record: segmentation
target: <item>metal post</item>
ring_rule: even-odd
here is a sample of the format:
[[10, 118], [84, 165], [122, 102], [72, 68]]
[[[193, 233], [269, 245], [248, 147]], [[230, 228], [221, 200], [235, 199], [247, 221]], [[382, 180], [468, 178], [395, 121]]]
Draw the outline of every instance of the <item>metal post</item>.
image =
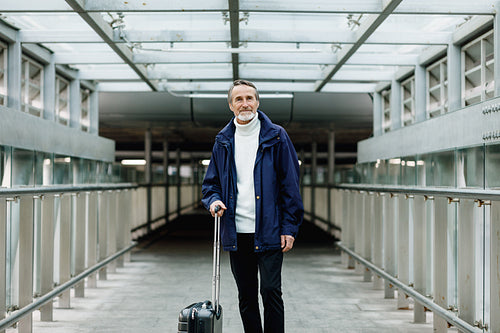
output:
[[[6, 212], [6, 202], [4, 198], [0, 198], [0, 261], [0, 320], [5, 319], [6, 307], [6, 252], [7, 229]], [[4, 333], [4, 330], [0, 330], [0, 333]]]
[[[98, 245], [99, 261], [101, 261], [105, 259], [107, 255], [107, 240], [108, 238], [107, 233], [109, 217], [108, 216], [108, 211], [109, 207], [108, 202], [108, 196], [109, 194], [105, 191], [98, 193], [98, 234], [97, 238], [99, 243]], [[107, 280], [107, 267], [105, 266], [99, 270], [99, 280]]]
[[19, 35], [19, 30], [16, 34], [16, 41], [8, 46], [8, 71], [7, 80], [8, 101], [7, 106], [13, 109], [17, 110], [21, 110], [21, 103], [22, 95], [21, 90], [22, 82], [21, 84], [22, 68], [22, 50], [21, 43]]
[[[350, 203], [350, 191], [346, 190], [339, 190], [339, 197], [341, 198], [341, 202], [344, 204], [343, 209], [338, 210], [338, 214], [342, 217], [340, 218], [342, 231], [341, 238], [343, 243], [347, 247], [349, 247], [349, 215], [350, 211], [349, 207]], [[353, 259], [346, 253], [342, 251], [342, 261], [344, 265], [348, 268], [354, 267]], [[349, 265], [351, 260], [353, 265]]]
[[383, 116], [382, 103], [382, 99], [381, 94], [377, 92], [373, 94], [373, 133], [374, 137], [382, 135], [382, 125], [384, 117]]
[[[494, 15], [494, 39], [493, 44], [494, 50], [494, 54], [500, 54], [500, 15]], [[495, 66], [494, 69], [494, 82], [500, 82], [500, 70], [499, 66]], [[500, 85], [496, 85], [494, 88], [495, 90], [494, 97], [496, 97], [500, 96]]]
[[[19, 276], [19, 307], [21, 308], [30, 304], [33, 300], [33, 253], [34, 231], [33, 208], [34, 208], [32, 195], [25, 195], [20, 198], [19, 237], [19, 267], [20, 271]], [[30, 314], [19, 321], [18, 326], [18, 333], [32, 332], [32, 315]]]
[[94, 91], [90, 93], [89, 100], [90, 101], [89, 108], [89, 117], [90, 127], [89, 132], [92, 134], [98, 135], [99, 131], [99, 93], [98, 91]]
[[[41, 259], [41, 294], [44, 295], [52, 290], [54, 282], [54, 234], [54, 195], [45, 195], [42, 200], [42, 204], [41, 236], [41, 243], [40, 250], [42, 254]], [[41, 321], [53, 321], [53, 306], [52, 301], [40, 308]]]
[[55, 104], [56, 94], [54, 93], [55, 89], [56, 73], [54, 57], [52, 54], [51, 60], [44, 68], [44, 78], [43, 85], [44, 83], [43, 110], [43, 118], [51, 121], [55, 121]]
[[169, 152], [168, 147], [168, 141], [166, 137], [163, 142], [163, 180], [165, 184], [165, 209], [164, 207], [165, 215], [165, 223], [168, 224], [169, 220], [169, 182], [168, 169], [169, 163], [168, 156]]
[[177, 188], [177, 217], [181, 216], [180, 215], [181, 209], [181, 200], [181, 176], [180, 172], [181, 166], [181, 152], [180, 148], [177, 148], [176, 153], [176, 163], [177, 171], [176, 176], [177, 176], [176, 180]]
[[[132, 229], [133, 217], [132, 211], [133, 203], [132, 197], [133, 197], [133, 190], [126, 190], [124, 193], [124, 204], [130, 209], [125, 213], [124, 222], [122, 227], [124, 231], [123, 236], [124, 236], [123, 241], [123, 248], [127, 247], [130, 243], [132, 241], [131, 234], [130, 230]], [[130, 262], [131, 258], [130, 252], [125, 252], [123, 261]]]
[[[85, 250], [86, 228], [85, 222], [87, 194], [85, 192], [77, 194], [76, 198], [76, 212], [74, 212], [76, 217], [75, 234], [75, 275], [79, 274], [85, 270]], [[84, 297], [85, 292], [84, 289], [84, 282], [75, 285], [75, 297]]]
[[390, 125], [391, 131], [402, 127], [402, 116], [401, 93], [401, 82], [396, 80], [392, 80], [391, 87], [391, 96], [390, 98], [391, 112], [390, 116], [391, 126]]
[[[116, 215], [115, 219], [116, 241], [116, 250], [111, 253], [119, 251], [125, 247], [125, 234], [131, 229], [128, 225], [127, 216], [130, 215], [129, 206], [125, 199], [126, 193], [123, 191], [114, 191], [115, 199], [115, 205]], [[117, 268], [124, 268], [124, 258], [125, 257], [121, 256], [114, 261]]]
[[[87, 234], [87, 263], [88, 267], [94, 266], [97, 262], [97, 235], [98, 217], [97, 213], [98, 205], [98, 192], [90, 192], [88, 196], [88, 211]], [[88, 276], [87, 283], [88, 288], [97, 288], [97, 277], [95, 273]]]
[[458, 213], [458, 275], [457, 279], [458, 301], [458, 314], [460, 318], [470, 324], [474, 324], [475, 316], [475, 259], [474, 261], [475, 253], [474, 211], [474, 201], [469, 199], [461, 199], [459, 204]]
[[490, 325], [489, 332], [496, 333], [500, 333], [500, 316], [498, 315], [500, 312], [500, 274], [499, 276], [500, 268], [500, 262], [498, 258], [500, 258], [500, 201], [492, 201], [490, 210], [491, 218], [490, 224], [491, 224], [490, 264], [490, 285], [491, 283], [490, 292], [490, 314], [496, 314], [494, 315], [490, 315]]
[[[363, 199], [364, 193], [354, 192], [354, 201], [353, 199], [354, 207], [354, 217], [353, 221], [355, 229], [354, 230], [354, 249], [357, 254], [362, 254], [364, 246], [363, 242], [364, 240], [364, 232], [363, 228], [364, 224], [364, 201]], [[363, 274], [364, 270], [363, 265], [356, 261], [355, 262], [355, 269], [357, 274]]]
[[[60, 222], [59, 229], [60, 233], [59, 238], [60, 239], [59, 256], [60, 260], [59, 265], [59, 283], [62, 284], [68, 281], [71, 277], [71, 226], [71, 194], [65, 194], [60, 196]], [[66, 290], [59, 298], [59, 307], [64, 308], [70, 308], [70, 292]]]
[[461, 75], [461, 50], [459, 46], [449, 42], [447, 50], [447, 67], [448, 71], [447, 75], [448, 79], [448, 112], [456, 111], [461, 108], [462, 104], [461, 99], [461, 89], [462, 91], [461, 82], [462, 82]]
[[[374, 197], [374, 209], [372, 229], [373, 245], [373, 264], [378, 267], [383, 267], [383, 227], [382, 216], [383, 194], [379, 194], [377, 193]], [[373, 288], [377, 290], [382, 290], [384, 285], [383, 280], [380, 276], [374, 274], [373, 283]]]
[[81, 129], [81, 100], [80, 83], [80, 79], [76, 78], [71, 81], [69, 86], [70, 92], [70, 119], [69, 123], [70, 127], [75, 128]]
[[311, 157], [311, 210], [311, 223], [315, 224], [316, 210], [315, 208], [316, 204], [315, 195], [316, 189], [317, 167], [317, 143], [313, 142], [311, 146], [311, 152], [312, 150]]
[[[363, 196], [364, 200], [363, 230], [363, 240], [362, 255], [366, 260], [371, 261], [371, 218], [373, 215], [373, 197], [374, 197], [372, 193], [366, 192], [367, 193]], [[367, 268], [363, 266], [363, 282], [371, 282], [372, 278], [371, 271]]]
[[[399, 201], [398, 206], [398, 226], [397, 230], [398, 234], [397, 251], [398, 254], [397, 259], [397, 269], [398, 279], [407, 286], [409, 285], [409, 234], [409, 201], [405, 195], [401, 194], [397, 196]], [[398, 296], [397, 305], [398, 309], [409, 309], [409, 300], [402, 290], [398, 290]]]
[[[434, 199], [435, 205], [434, 234], [434, 248], [433, 252], [434, 258], [434, 272], [433, 276], [434, 294], [434, 302], [438, 305], [445, 309], [448, 308], [448, 294], [447, 271], [447, 266], [448, 236], [447, 238], [448, 229], [447, 225], [448, 221], [448, 207], [447, 198], [443, 197], [438, 197]], [[434, 332], [439, 333], [446, 333], [448, 329], [446, 320], [437, 316], [433, 316], [433, 324]]]
[[[107, 256], [111, 255], [117, 252], [117, 195], [118, 191], [108, 191], [108, 229], [107, 233], [108, 237]], [[108, 266], [108, 273], [115, 273], [117, 265], [116, 261], [112, 261]]]
[[[348, 244], [350, 249], [354, 251], [355, 249], [355, 219], [354, 221], [355, 215], [355, 197], [356, 199], [355, 191], [349, 191], [349, 197], [348, 201], [349, 201], [348, 207], [349, 211], [348, 216], [348, 225], [347, 227], [349, 230]], [[355, 262], [354, 258], [350, 257], [349, 256], [348, 267], [349, 268], [354, 269], [355, 267]]]
[[[415, 196], [414, 200], [414, 228], [413, 232], [414, 238], [414, 289], [425, 296], [426, 292], [426, 225], [425, 202], [423, 196]], [[415, 302], [414, 309], [414, 323], [426, 323], [426, 315], [424, 306]]]
[[[335, 162], [335, 132], [329, 130], [328, 153], [328, 178], [327, 183], [330, 187], [334, 182]], [[334, 223], [334, 209], [336, 205], [332, 204], [333, 190], [328, 187], [327, 198], [327, 217], [329, 228], [329, 232], [331, 233], [333, 229], [331, 228]]]
[[420, 65], [416, 65], [415, 68], [415, 122], [420, 122], [425, 121], [427, 117], [426, 106], [426, 68]]
[[152, 182], [152, 134], [151, 129], [148, 129], [145, 134], [145, 158], [146, 162], [145, 175], [145, 181], [148, 187], [147, 188], [146, 208], [147, 214], [147, 231], [148, 235], [151, 231], [152, 211], [152, 190], [151, 186]]
[[[384, 199], [385, 206], [383, 210], [384, 210], [384, 237], [383, 235], [384, 243], [384, 270], [392, 276], [396, 276], [396, 268], [395, 247], [395, 205], [397, 197], [395, 197], [391, 194], [387, 194]], [[389, 281], [385, 280], [384, 283], [384, 296], [386, 299], [390, 299], [394, 298], [394, 290], [393, 286]]]

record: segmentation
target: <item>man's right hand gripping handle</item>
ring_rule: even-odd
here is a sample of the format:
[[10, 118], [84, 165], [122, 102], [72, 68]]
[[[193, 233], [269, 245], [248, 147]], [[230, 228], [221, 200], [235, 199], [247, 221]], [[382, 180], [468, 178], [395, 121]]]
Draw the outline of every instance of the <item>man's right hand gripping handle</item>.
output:
[[[223, 202], [219, 200], [215, 200], [210, 206], [210, 213], [214, 218], [216, 213], [220, 218], [223, 215], [225, 210], [227, 209]], [[216, 209], [217, 208], [219, 209]]]

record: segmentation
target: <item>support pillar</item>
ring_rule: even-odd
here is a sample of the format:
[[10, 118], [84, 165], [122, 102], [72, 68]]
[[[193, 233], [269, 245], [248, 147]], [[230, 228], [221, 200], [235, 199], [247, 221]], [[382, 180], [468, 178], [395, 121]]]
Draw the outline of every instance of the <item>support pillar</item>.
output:
[[[448, 299], [448, 278], [447, 274], [448, 268], [448, 258], [447, 260], [448, 253], [448, 199], [444, 197], [438, 197], [434, 199], [435, 207], [434, 232], [434, 270], [433, 274], [434, 296], [434, 302], [441, 307], [447, 309], [449, 304]], [[435, 315], [433, 318], [433, 324], [434, 332], [439, 333], [444, 333], [448, 332], [447, 322], [442, 318]]]
[[401, 93], [401, 82], [396, 80], [392, 80], [391, 87], [391, 95], [390, 99], [391, 111], [391, 125], [390, 129], [393, 130], [398, 129], [402, 127], [402, 116]]
[[[500, 274], [499, 276], [500, 268], [500, 261], [497, 259], [500, 258], [500, 201], [492, 201], [491, 206], [491, 231], [490, 233], [491, 237], [490, 252], [491, 250], [490, 263], [490, 279], [491, 283], [490, 292], [490, 314], [500, 314]], [[496, 333], [500, 333], [500, 315], [490, 315], [490, 325], [489, 332]]]
[[[373, 222], [371, 231], [373, 236], [373, 264], [379, 267], [383, 267], [383, 228], [382, 213], [383, 198], [384, 194], [378, 192], [374, 197], [374, 207]], [[383, 279], [379, 275], [374, 275], [373, 282], [373, 289], [382, 290], [384, 287]]]
[[458, 289], [458, 317], [472, 325], [473, 325], [475, 320], [475, 257], [474, 206], [474, 200], [461, 199], [459, 204], [458, 213], [458, 275], [457, 279]]
[[[98, 193], [98, 236], [99, 262], [105, 259], [107, 255], [107, 240], [108, 238], [107, 234], [109, 217], [108, 212], [109, 207], [108, 200], [108, 193], [104, 191]], [[99, 270], [99, 280], [107, 280], [107, 267], [105, 266]]]
[[[21, 196], [19, 204], [20, 208], [19, 227], [19, 271], [19, 307], [22, 308], [33, 302], [33, 259], [34, 261], [33, 251], [34, 231], [33, 196], [29, 195]], [[18, 323], [18, 333], [32, 333], [32, 313], [22, 318]]]
[[165, 215], [165, 223], [167, 224], [169, 221], [169, 182], [168, 169], [169, 163], [168, 156], [169, 152], [168, 145], [168, 141], [166, 137], [163, 142], [163, 181], [165, 185], [165, 209], [164, 207]]
[[151, 231], [152, 211], [152, 190], [151, 186], [152, 182], [152, 134], [151, 129], [148, 129], [145, 134], [145, 158], [146, 162], [145, 175], [145, 181], [147, 185], [146, 209], [147, 215], [147, 231], [148, 235]]
[[[426, 292], [426, 223], [425, 202], [423, 196], [415, 196], [414, 201], [414, 231], [413, 229], [414, 238], [414, 289], [425, 296]], [[414, 309], [414, 323], [426, 323], [426, 315], [424, 306], [415, 302]]]
[[[363, 240], [362, 255], [366, 260], [371, 261], [371, 218], [373, 215], [373, 197], [374, 197], [372, 193], [367, 192], [363, 197], [364, 201], [363, 229]], [[363, 282], [372, 282], [372, 276], [371, 272], [367, 267], [363, 267]]]
[[76, 78], [71, 81], [69, 86], [70, 92], [70, 103], [69, 107], [70, 109], [70, 113], [69, 126], [72, 128], [76, 128], [81, 129], [81, 100], [80, 83], [80, 79]]
[[[409, 258], [409, 208], [409, 199], [407, 199], [405, 195], [401, 194], [397, 197], [399, 201], [398, 206], [398, 245], [397, 243], [398, 249], [397, 251], [398, 255], [398, 262], [397, 266], [398, 278], [401, 282], [408, 286], [409, 284], [409, 267], [410, 263]], [[398, 290], [398, 298], [397, 305], [398, 309], [409, 309], [409, 300], [407, 295], [400, 290]]]
[[[86, 206], [87, 196], [85, 192], [76, 195], [76, 212], [73, 213], [76, 217], [75, 244], [75, 275], [82, 273], [85, 269], [85, 250], [86, 228], [85, 218], [86, 212]], [[85, 284], [83, 280], [82, 282], [76, 285], [74, 289], [75, 291], [75, 297], [84, 297], [85, 292], [84, 290]]]
[[381, 94], [377, 92], [373, 94], [373, 133], [374, 137], [382, 135], [383, 131], [382, 126], [384, 118], [383, 114], [382, 103], [382, 98]]
[[[396, 276], [395, 231], [395, 212], [396, 208], [395, 205], [397, 197], [395, 197], [391, 194], [387, 194], [384, 198], [384, 229], [383, 243], [384, 245], [384, 270], [392, 276]], [[394, 287], [387, 279], [384, 283], [384, 296], [386, 299], [390, 299], [394, 298]]]
[[177, 170], [176, 175], [177, 195], [177, 217], [179, 217], [181, 212], [182, 202], [181, 204], [182, 199], [181, 192], [181, 176], [180, 172], [181, 168], [181, 152], [180, 148], [177, 148], [176, 153], [176, 164]]
[[459, 46], [449, 42], [447, 52], [447, 67], [448, 71], [447, 75], [448, 79], [448, 112], [452, 112], [457, 110], [461, 108], [462, 106], [461, 89], [462, 91], [461, 82], [462, 82], [461, 75], [461, 50]]
[[[97, 244], [98, 226], [98, 192], [90, 192], [88, 195], [88, 209], [87, 236], [87, 263], [89, 267], [94, 266], [97, 262], [97, 250], [98, 242]], [[88, 276], [87, 283], [88, 288], [97, 288], [97, 275], [98, 274], [94, 273]]]
[[8, 46], [8, 65], [7, 88], [8, 93], [7, 106], [15, 110], [21, 110], [22, 100], [22, 96], [21, 89], [22, 85], [21, 81], [22, 71], [22, 50], [19, 32], [16, 32], [16, 41]]
[[315, 207], [316, 205], [315, 198], [316, 187], [317, 169], [317, 143], [313, 142], [311, 146], [311, 152], [312, 150], [311, 157], [312, 161], [311, 162], [311, 221], [314, 225], [315, 221], [316, 213]]
[[420, 65], [416, 65], [415, 68], [415, 122], [420, 122], [425, 121], [427, 117], [426, 104], [426, 71], [425, 67]]
[[[54, 282], [54, 234], [54, 196], [50, 194], [43, 196], [41, 208], [41, 239], [40, 250], [42, 254], [41, 259], [41, 294], [44, 295], [52, 290]], [[53, 302], [49, 302], [40, 308], [40, 313], [41, 321], [53, 321]]]

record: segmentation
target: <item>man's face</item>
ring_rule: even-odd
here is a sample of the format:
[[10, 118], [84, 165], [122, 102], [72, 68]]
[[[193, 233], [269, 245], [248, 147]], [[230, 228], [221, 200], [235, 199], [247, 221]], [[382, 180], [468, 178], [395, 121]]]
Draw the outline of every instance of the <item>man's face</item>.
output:
[[238, 85], [233, 88], [232, 92], [231, 103], [229, 103], [229, 107], [234, 114], [238, 123], [241, 124], [247, 124], [255, 117], [257, 110], [259, 106], [259, 102], [256, 98], [256, 93], [255, 89], [249, 86], [245, 85]]

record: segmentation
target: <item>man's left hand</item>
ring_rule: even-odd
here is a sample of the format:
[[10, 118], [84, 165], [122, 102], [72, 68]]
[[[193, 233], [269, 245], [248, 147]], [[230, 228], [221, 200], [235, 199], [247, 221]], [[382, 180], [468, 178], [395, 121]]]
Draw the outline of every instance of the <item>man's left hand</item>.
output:
[[281, 235], [281, 245], [282, 251], [283, 253], [287, 252], [292, 249], [294, 242], [294, 237], [290, 235]]

